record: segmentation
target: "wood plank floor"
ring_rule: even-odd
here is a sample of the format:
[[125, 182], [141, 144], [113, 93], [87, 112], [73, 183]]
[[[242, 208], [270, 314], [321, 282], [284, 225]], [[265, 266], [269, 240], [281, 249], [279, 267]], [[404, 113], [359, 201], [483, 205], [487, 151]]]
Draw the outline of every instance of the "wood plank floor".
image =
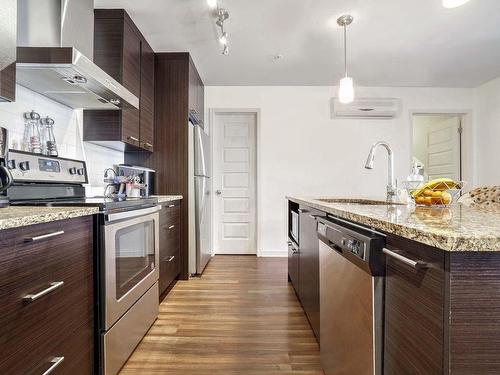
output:
[[143, 374], [206, 375], [210, 374], [237, 375], [323, 375], [319, 362], [319, 349], [307, 320], [291, 286], [287, 282], [287, 260], [282, 258], [260, 258], [249, 256], [215, 256], [210, 262], [202, 277], [178, 282], [160, 306], [160, 313], [158, 319], [132, 355], [122, 370], [120, 375]]

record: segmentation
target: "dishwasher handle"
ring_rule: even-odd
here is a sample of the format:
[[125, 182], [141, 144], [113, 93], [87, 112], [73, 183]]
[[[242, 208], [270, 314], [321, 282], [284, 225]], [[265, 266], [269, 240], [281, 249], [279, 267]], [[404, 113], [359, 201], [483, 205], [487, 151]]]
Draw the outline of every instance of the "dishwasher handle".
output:
[[382, 251], [384, 254], [399, 261], [400, 262], [413, 268], [417, 270], [418, 270], [430, 267], [429, 266], [428, 264], [422, 261], [419, 261], [413, 260], [393, 251], [383, 247]]

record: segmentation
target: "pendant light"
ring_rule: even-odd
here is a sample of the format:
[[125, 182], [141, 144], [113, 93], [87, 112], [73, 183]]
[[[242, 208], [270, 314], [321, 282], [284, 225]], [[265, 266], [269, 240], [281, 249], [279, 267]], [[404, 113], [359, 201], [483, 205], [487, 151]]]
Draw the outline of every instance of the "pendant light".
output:
[[338, 96], [340, 102], [345, 104], [350, 103], [354, 100], [354, 85], [352, 77], [348, 77], [347, 62], [347, 40], [346, 33], [348, 24], [349, 26], [353, 21], [353, 17], [350, 15], [343, 15], [337, 19], [337, 24], [342, 27], [344, 31], [344, 71], [345, 75], [340, 81], [339, 85]]
[[470, 1], [471, 0], [442, 0], [442, 3], [443, 7], [448, 8], [455, 8], [463, 5]]

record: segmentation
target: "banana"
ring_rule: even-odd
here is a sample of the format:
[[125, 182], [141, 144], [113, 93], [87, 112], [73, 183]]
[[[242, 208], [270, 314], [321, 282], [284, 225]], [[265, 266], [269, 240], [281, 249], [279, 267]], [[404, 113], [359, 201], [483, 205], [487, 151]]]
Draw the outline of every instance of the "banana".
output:
[[428, 182], [418, 189], [412, 192], [412, 197], [415, 198], [420, 195], [426, 190], [429, 189], [433, 191], [443, 191], [456, 188], [459, 184], [453, 180], [449, 178], [439, 178]]

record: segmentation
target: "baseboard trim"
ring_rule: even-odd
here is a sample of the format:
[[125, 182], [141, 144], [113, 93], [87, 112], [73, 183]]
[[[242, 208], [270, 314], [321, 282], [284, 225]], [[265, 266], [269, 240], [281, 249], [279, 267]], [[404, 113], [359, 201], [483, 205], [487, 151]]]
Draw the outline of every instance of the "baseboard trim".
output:
[[286, 250], [263, 250], [257, 255], [260, 257], [288, 257], [288, 251]]

